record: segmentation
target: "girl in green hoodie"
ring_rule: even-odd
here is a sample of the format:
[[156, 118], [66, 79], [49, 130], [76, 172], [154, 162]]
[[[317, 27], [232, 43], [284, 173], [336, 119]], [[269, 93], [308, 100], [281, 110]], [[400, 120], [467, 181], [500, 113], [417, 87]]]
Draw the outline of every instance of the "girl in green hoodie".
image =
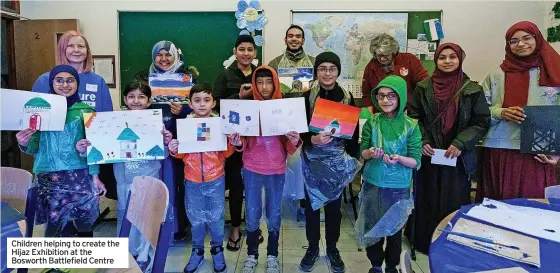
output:
[[[403, 113], [407, 100], [407, 85], [405, 80], [398, 76], [387, 76], [372, 92], [372, 101], [381, 112], [375, 114], [367, 120], [363, 128], [360, 152], [365, 161], [365, 168], [363, 172], [363, 188], [360, 194], [360, 211], [356, 226], [356, 233], [358, 242], [365, 244], [368, 258], [373, 266], [369, 273], [382, 272], [381, 266], [385, 258], [386, 266], [385, 272], [390, 273], [397, 272], [401, 249], [401, 231], [413, 207], [413, 202], [410, 196], [410, 189], [412, 177], [412, 170], [420, 168], [421, 150], [421, 134], [417, 122]], [[387, 246], [383, 252], [384, 237], [387, 237]]]
[[39, 188], [39, 194], [37, 202], [37, 225], [46, 223], [45, 237], [71, 237], [80, 232], [82, 237], [93, 237], [93, 225], [99, 213], [99, 196], [104, 195], [106, 191], [104, 185], [99, 179], [99, 165], [88, 166], [85, 155], [78, 152], [75, 145], [86, 138], [82, 113], [94, 112], [92, 108], [80, 100], [77, 91], [80, 79], [77, 71], [69, 65], [58, 65], [51, 70], [49, 77], [51, 93], [66, 97], [67, 109], [64, 131], [49, 132], [45, 131], [38, 132], [32, 129], [24, 129], [16, 135], [20, 148], [24, 152], [34, 156], [35, 160], [33, 170], [35, 174]]

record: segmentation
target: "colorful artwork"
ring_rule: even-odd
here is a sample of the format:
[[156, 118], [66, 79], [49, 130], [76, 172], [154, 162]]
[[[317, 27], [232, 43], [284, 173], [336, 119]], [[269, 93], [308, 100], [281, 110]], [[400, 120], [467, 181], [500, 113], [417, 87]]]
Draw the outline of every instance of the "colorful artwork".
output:
[[259, 136], [259, 101], [249, 100], [220, 100], [221, 125], [221, 129], [224, 134], [231, 134], [236, 132], [243, 136]]
[[303, 67], [299, 68], [278, 68], [278, 74], [282, 92], [285, 93], [302, 93], [308, 91], [310, 88], [310, 83], [313, 79], [313, 68], [309, 67]]
[[313, 132], [320, 133], [327, 132], [336, 137], [348, 139], [351, 139], [357, 124], [361, 110], [360, 108], [354, 107], [344, 104], [319, 98], [316, 102], [313, 115], [308, 129]]
[[150, 110], [124, 111], [112, 112], [84, 113], [84, 121], [86, 133], [86, 138], [92, 143], [88, 148], [87, 154], [88, 164], [104, 164], [140, 160], [159, 160], [164, 159], [164, 152], [163, 137], [161, 132], [163, 128], [162, 113], [161, 109], [152, 109]]
[[29, 128], [40, 131], [63, 131], [64, 129], [67, 109], [65, 97], [57, 95], [7, 89], [1, 89], [1, 110], [2, 114], [1, 129], [6, 130], [18, 131]]
[[212, 152], [213, 151], [223, 151], [227, 149], [227, 137], [221, 131], [221, 117], [212, 117], [210, 118], [195, 118], [177, 119], [177, 139], [179, 143], [178, 153]]
[[524, 108], [524, 112], [527, 117], [521, 125], [521, 143], [520, 148], [522, 153], [538, 154], [555, 155], [560, 153], [560, 121], [551, 122], [551, 117], [560, 117], [560, 106], [556, 105], [552, 105], [550, 106], [527, 106]]
[[303, 133], [308, 132], [307, 119], [305, 105], [305, 99], [302, 97], [296, 98], [283, 99], [260, 101], [260, 116], [262, 136], [271, 136], [284, 135], [291, 131], [295, 131], [299, 133]]
[[188, 103], [189, 96], [191, 87], [193, 86], [192, 75], [181, 73], [165, 74], [153, 73], [149, 73], [149, 84], [152, 91], [153, 104], [160, 104], [164, 103], [175, 102], [184, 104]]

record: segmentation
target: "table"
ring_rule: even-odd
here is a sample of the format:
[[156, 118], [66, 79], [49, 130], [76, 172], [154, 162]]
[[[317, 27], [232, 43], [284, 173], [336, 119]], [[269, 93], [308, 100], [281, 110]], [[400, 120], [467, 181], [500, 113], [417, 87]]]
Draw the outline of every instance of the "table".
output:
[[[529, 272], [533, 272], [537, 273], [544, 272], [560, 272], [560, 260], [557, 253], [560, 253], [560, 243], [538, 238], [540, 243], [541, 263], [541, 269], [532, 266], [520, 263], [503, 258], [481, 251], [460, 245], [450, 241], [446, 240], [446, 235], [442, 236], [441, 232], [436, 230], [432, 237], [432, 243], [430, 247], [429, 254], [430, 270], [434, 273], [444, 272], [447, 273], [453, 273], [474, 272], [516, 267], [520, 267]], [[510, 200], [503, 200], [503, 202], [513, 205], [532, 207], [556, 211], [560, 211], [560, 206], [556, 205], [550, 205], [547, 200], [541, 199], [530, 200], [526, 199], [514, 199]], [[450, 221], [453, 225], [460, 218], [466, 218], [474, 221], [481, 222], [482, 221], [463, 215], [475, 205], [465, 206], [449, 215], [441, 221], [437, 228], [441, 229], [445, 229]], [[495, 225], [484, 223], [493, 226]]]

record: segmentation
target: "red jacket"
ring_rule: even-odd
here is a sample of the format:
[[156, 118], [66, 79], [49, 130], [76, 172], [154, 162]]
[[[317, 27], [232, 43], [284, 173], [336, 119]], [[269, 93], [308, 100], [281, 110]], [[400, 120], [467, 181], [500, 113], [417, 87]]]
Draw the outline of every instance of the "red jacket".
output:
[[428, 77], [428, 73], [424, 68], [420, 60], [415, 55], [408, 53], [399, 53], [395, 56], [394, 63], [394, 68], [392, 73], [386, 74], [378, 63], [376, 59], [372, 59], [367, 65], [364, 71], [362, 84], [363, 104], [367, 107], [373, 106], [371, 99], [371, 90], [377, 86], [381, 80], [390, 75], [396, 75], [402, 77], [407, 83], [408, 104], [411, 101], [412, 95], [417, 83]]
[[224, 167], [226, 158], [230, 156], [234, 152], [234, 148], [228, 141], [227, 150], [225, 151], [203, 152], [180, 154], [174, 154], [170, 152], [170, 155], [183, 161], [185, 165], [184, 170], [184, 178], [187, 180], [198, 183], [211, 182], [219, 178], [225, 174]]

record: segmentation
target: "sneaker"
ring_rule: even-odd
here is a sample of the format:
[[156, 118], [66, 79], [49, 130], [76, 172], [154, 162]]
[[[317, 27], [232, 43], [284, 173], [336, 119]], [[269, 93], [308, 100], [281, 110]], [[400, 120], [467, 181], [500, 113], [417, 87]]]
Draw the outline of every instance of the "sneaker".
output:
[[382, 267], [377, 267], [377, 266], [372, 268], [367, 272], [370, 273], [383, 273], [382, 269], [380, 268]]
[[344, 273], [345, 271], [345, 266], [343, 261], [342, 260], [338, 250], [330, 250], [332, 251], [327, 251], [327, 263], [333, 273]]
[[268, 255], [267, 258], [267, 262], [266, 273], [280, 273], [280, 268], [278, 259], [276, 256]]
[[193, 248], [192, 251], [190, 258], [187, 264], [184, 269], [184, 273], [194, 273], [198, 271], [202, 265], [204, 261], [204, 251], [203, 249], [199, 249]]
[[244, 264], [242, 271], [242, 273], [255, 273], [257, 269], [258, 261], [255, 256], [256, 255], [249, 255]]
[[305, 255], [302, 259], [300, 263], [299, 268], [300, 270], [306, 272], [310, 272], [314, 270], [315, 264], [319, 257], [319, 253], [318, 250], [312, 250], [308, 249]]
[[227, 267], [223, 251], [224, 250], [222, 246], [218, 246], [220, 247], [215, 247], [211, 248], [212, 259], [213, 261], [213, 269], [214, 273], [219, 273], [226, 272], [227, 268]]

